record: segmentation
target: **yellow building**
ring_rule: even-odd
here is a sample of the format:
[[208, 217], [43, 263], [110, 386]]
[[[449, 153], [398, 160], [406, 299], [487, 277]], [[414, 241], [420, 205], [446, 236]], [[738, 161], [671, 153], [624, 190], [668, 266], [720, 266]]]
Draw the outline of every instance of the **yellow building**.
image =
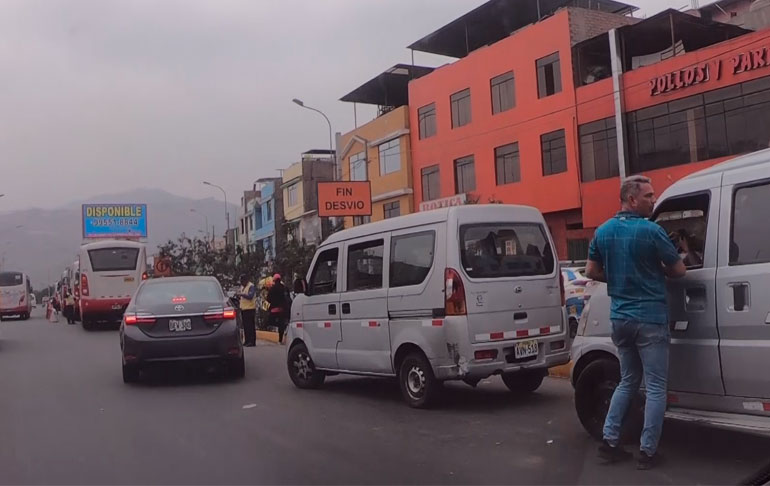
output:
[[372, 217], [345, 217], [345, 228], [373, 221], [377, 221], [414, 212], [408, 101], [408, 84], [410, 80], [431, 72], [432, 68], [399, 64], [381, 74], [340, 99], [348, 102], [378, 105], [377, 118], [341, 136], [338, 146], [342, 180], [371, 180], [372, 198]]
[[[311, 244], [320, 243], [327, 234], [317, 210], [317, 182], [334, 181], [334, 170], [333, 153], [328, 150], [312, 150], [302, 154], [302, 160], [283, 170], [281, 190], [283, 191], [284, 228], [287, 239], [297, 238]], [[281, 231], [276, 227], [276, 232]]]

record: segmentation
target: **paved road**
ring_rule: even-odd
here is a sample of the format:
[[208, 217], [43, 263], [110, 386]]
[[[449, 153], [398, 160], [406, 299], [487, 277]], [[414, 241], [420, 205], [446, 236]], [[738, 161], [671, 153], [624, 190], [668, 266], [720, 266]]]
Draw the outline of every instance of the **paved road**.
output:
[[78, 326], [48, 323], [39, 318], [24, 322], [0, 323], [0, 484], [242, 484], [246, 483], [317, 484], [670, 484], [734, 484], [770, 456], [770, 439], [667, 422], [662, 446], [669, 463], [657, 471], [637, 472], [631, 463], [610, 467], [596, 465], [594, 444], [581, 429], [573, 412], [571, 388], [565, 380], [549, 379], [535, 395], [514, 398], [496, 378], [473, 389], [461, 384], [448, 386], [443, 408], [430, 411], [411, 410], [401, 403], [397, 386], [391, 381], [349, 377], [332, 377], [322, 391], [296, 390], [286, 376], [282, 347], [267, 344], [247, 350], [247, 379], [236, 381], [178, 373], [159, 373], [148, 383], [130, 386], [122, 384], [116, 331], [85, 332]]

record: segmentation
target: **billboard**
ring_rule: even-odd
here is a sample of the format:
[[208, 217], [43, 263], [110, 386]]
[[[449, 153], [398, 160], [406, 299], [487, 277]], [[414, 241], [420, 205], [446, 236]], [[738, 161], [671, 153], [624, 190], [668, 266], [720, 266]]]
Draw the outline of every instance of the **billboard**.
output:
[[342, 182], [318, 182], [318, 213], [320, 217], [360, 216], [370, 216], [372, 213], [371, 186], [369, 181], [346, 181]]
[[118, 237], [139, 238], [146, 238], [148, 233], [147, 210], [147, 204], [82, 204], [82, 222], [83, 238], [114, 238]]

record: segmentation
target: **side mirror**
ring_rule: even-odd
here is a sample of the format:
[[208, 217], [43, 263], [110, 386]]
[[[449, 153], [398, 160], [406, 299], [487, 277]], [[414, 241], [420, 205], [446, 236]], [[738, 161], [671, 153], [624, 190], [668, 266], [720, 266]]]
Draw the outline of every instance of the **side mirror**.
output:
[[294, 293], [299, 295], [300, 294], [306, 294], [307, 288], [307, 284], [304, 278], [299, 278], [294, 281], [293, 288]]

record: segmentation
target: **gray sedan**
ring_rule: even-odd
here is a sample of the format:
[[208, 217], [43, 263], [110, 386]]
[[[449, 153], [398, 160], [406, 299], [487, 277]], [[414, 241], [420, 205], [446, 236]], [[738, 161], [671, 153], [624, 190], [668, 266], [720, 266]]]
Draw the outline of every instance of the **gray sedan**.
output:
[[212, 361], [224, 364], [230, 375], [239, 379], [245, 375], [244, 356], [235, 310], [229, 306], [227, 299], [218, 281], [212, 277], [174, 277], [143, 281], [126, 310], [120, 328], [123, 379], [127, 384], [139, 380], [142, 368], [148, 364], [181, 361]]

